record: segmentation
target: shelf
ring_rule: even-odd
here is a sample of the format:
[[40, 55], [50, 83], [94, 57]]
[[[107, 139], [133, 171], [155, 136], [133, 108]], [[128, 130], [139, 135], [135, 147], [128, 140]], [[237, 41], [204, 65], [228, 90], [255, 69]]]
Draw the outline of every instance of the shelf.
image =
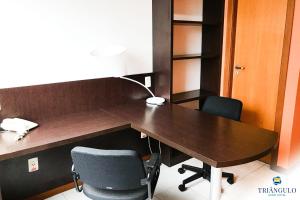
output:
[[192, 26], [203, 26], [201, 25], [210, 26], [215, 26], [219, 24], [209, 23], [208, 23], [201, 21], [185, 20], [173, 20], [173, 25], [177, 25]]
[[196, 26], [200, 26], [204, 23], [201, 21], [197, 21], [183, 20], [173, 20], [173, 25], [189, 25]]
[[171, 59], [176, 60], [180, 60], [195, 59], [209, 59], [218, 57], [218, 55], [210, 54], [201, 54], [203, 55], [199, 54], [185, 54], [181, 55], [173, 55], [173, 58]]
[[192, 90], [194, 91], [190, 91], [179, 93], [173, 94], [173, 100], [172, 102], [177, 104], [191, 101], [196, 100], [197, 100], [201, 97], [216, 95], [212, 92], [207, 91], [203, 90]]
[[193, 59], [198, 59], [202, 57], [201, 54], [186, 54], [182, 55], [173, 55], [173, 60], [178, 60]]

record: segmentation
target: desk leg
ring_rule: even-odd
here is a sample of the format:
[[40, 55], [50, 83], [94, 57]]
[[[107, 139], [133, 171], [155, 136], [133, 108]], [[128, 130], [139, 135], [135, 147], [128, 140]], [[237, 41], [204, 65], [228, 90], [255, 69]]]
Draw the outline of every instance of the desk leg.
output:
[[221, 192], [222, 174], [222, 169], [220, 168], [211, 167], [211, 179], [210, 192], [210, 196], [209, 200], [220, 200], [221, 196]]

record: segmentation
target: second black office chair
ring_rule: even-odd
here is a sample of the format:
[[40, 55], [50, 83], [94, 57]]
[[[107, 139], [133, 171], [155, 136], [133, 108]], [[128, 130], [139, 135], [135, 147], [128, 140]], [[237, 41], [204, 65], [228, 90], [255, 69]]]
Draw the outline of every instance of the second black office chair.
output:
[[[242, 102], [238, 100], [224, 97], [212, 96], [208, 96], [210, 97], [207, 97], [202, 107], [201, 111], [204, 112], [215, 115], [220, 116], [234, 120], [239, 121], [240, 119], [242, 108]], [[182, 184], [178, 187], [180, 191], [185, 191], [186, 189], [186, 184], [187, 184], [199, 178], [203, 178], [209, 181], [210, 181], [211, 170], [210, 166], [204, 163], [203, 164], [203, 168], [198, 168], [196, 167], [183, 164], [181, 168], [178, 169], [178, 173], [182, 174], [187, 170], [195, 172], [196, 174], [184, 180]], [[227, 178], [227, 182], [230, 184], [234, 184], [234, 175], [231, 173], [222, 172], [222, 176]]]

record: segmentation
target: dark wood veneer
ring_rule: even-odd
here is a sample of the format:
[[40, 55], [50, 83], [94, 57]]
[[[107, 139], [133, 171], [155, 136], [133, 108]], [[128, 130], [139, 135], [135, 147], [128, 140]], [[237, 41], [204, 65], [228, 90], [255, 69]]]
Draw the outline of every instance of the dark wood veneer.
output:
[[[166, 104], [162, 106], [150, 106], [146, 104], [144, 100], [132, 100], [125, 104], [113, 105], [100, 109], [58, 116], [40, 121], [40, 126], [31, 132], [21, 141], [15, 142], [11, 134], [3, 133], [0, 136], [0, 171], [7, 172], [0, 175], [1, 185], [3, 192], [5, 198], [12, 199], [18, 199], [30, 196], [69, 182], [71, 178], [68, 174], [71, 163], [69, 153], [71, 148], [75, 145], [82, 145], [81, 141], [85, 140], [96, 141], [92, 138], [108, 135], [114, 135], [116, 131], [126, 131], [130, 127], [136, 130], [136, 136], [139, 132], [143, 132], [167, 145], [187, 154], [215, 167], [223, 167], [246, 163], [257, 159], [269, 153], [277, 143], [277, 136], [274, 132], [254, 127], [246, 124], [188, 109], [172, 104]], [[39, 170], [37, 174], [28, 174], [26, 171], [26, 166], [27, 159], [38, 156], [40, 158], [42, 174]], [[115, 148], [123, 139], [116, 138], [108, 141], [115, 141], [114, 145], [110, 145], [107, 141], [97, 145], [90, 142], [84, 144], [88, 146], [103, 148]], [[54, 172], [50, 164], [59, 162], [61, 170], [56, 167]], [[22, 185], [30, 183], [27, 181], [33, 181], [30, 185], [30, 191], [23, 189]], [[17, 173], [13, 175], [9, 172], [12, 166]], [[18, 182], [14, 183], [4, 180], [17, 180], [22, 177]], [[169, 164], [175, 164], [177, 157], [173, 160]], [[41, 180], [45, 184], [37, 185]]]
[[202, 26], [203, 24], [203, 22], [202, 21], [198, 21], [184, 20], [173, 20], [173, 25], [185, 25], [198, 26]]
[[152, 7], [153, 15], [152, 13], [153, 23], [153, 63], [155, 75], [155, 93], [157, 96], [161, 96], [165, 98], [170, 101], [171, 100], [172, 80], [172, 65], [173, 47], [173, 43], [171, 35], [173, 31], [172, 21], [173, 17], [173, 7], [170, 2], [170, 0], [152, 0]]
[[197, 59], [202, 58], [202, 55], [200, 54], [184, 54], [182, 55], [173, 55], [173, 60], [180, 60], [193, 59]]
[[210, 54], [185, 54], [181, 55], [173, 55], [173, 60], [179, 60], [194, 59], [199, 59], [199, 58], [203, 59], [207, 59], [218, 58], [218, 55]]
[[[224, 6], [225, 0], [203, 0], [203, 21], [198, 21], [174, 19], [174, 12], [173, 8], [174, 4], [174, 0], [153, 0], [153, 10], [152, 8], [153, 16], [153, 55], [154, 71], [156, 74], [156, 94], [164, 97], [174, 104], [177, 95], [173, 93], [173, 62], [177, 62], [177, 60], [196, 59], [201, 59], [201, 77], [199, 85], [200, 89], [219, 95], [220, 91], [221, 68], [222, 52], [223, 27], [224, 11]], [[202, 26], [202, 54], [188, 55], [173, 55], [173, 35], [174, 26]], [[203, 101], [199, 101], [199, 106], [200, 108]], [[171, 153], [166, 153], [166, 155], [174, 155]], [[172, 151], [170, 147], [168, 151]], [[191, 98], [193, 101], [195, 98]]]
[[275, 132], [259, 128], [243, 123], [212, 115], [202, 112], [184, 108], [175, 104], [167, 104], [163, 106], [156, 107], [147, 105], [144, 101], [136, 101], [128, 104], [115, 106], [105, 109], [108, 112], [127, 120], [131, 121], [131, 127], [139, 131], [143, 132], [169, 146], [179, 150], [208, 164], [215, 167], [224, 167], [241, 164], [253, 161], [271, 152], [278, 139], [277, 135]]
[[[224, 10], [225, 0], [203, 0], [203, 24], [215, 24], [215, 26], [202, 26], [202, 52], [212, 52], [216, 55], [222, 55], [223, 28]], [[201, 83], [200, 85], [202, 90], [209, 91], [216, 94], [220, 93], [221, 69], [221, 64], [222, 56], [218, 56], [213, 59], [201, 59]]]
[[0, 134], [0, 161], [44, 150], [68, 144], [113, 132], [130, 128], [130, 122], [120, 119], [100, 110], [94, 111], [65, 115], [41, 121], [39, 127], [31, 131], [23, 140], [15, 141], [15, 137], [13, 134], [5, 132]]
[[[99, 79], [87, 80], [31, 86], [5, 89], [0, 89], [0, 103], [2, 107], [0, 114], [0, 122], [3, 118], [10, 117], [19, 117], [38, 122], [40, 126], [34, 130], [21, 141], [16, 142], [13, 135], [5, 133], [0, 133], [0, 185], [4, 199], [22, 199], [45, 191], [70, 182], [71, 181], [70, 170], [71, 163], [70, 154], [70, 149], [76, 145], [83, 145], [98, 148], [114, 148], [123, 147], [127, 149], [132, 147], [139, 152], [143, 154], [147, 153], [147, 146], [144, 144], [145, 140], [140, 140], [138, 134], [133, 129], [129, 129], [130, 123], [98, 110], [104, 107], [124, 103], [136, 99], [144, 99], [149, 96], [148, 92], [140, 86], [131, 82], [117, 78], [105, 78]], [[28, 167], [27, 160], [33, 157], [38, 157], [40, 162], [40, 171], [33, 173], [28, 173]], [[153, 84], [153, 73], [129, 76], [138, 81], [143, 82], [145, 76], [151, 76]], [[120, 130], [119, 135], [115, 132]]]
[[[0, 120], [9, 117], [19, 117], [40, 123], [40, 121], [58, 116], [81, 112], [90, 111], [104, 107], [122, 103], [135, 99], [146, 99], [150, 94], [142, 87], [129, 81], [117, 78], [104, 78], [100, 79], [96, 79], [76, 81], [32, 86], [3, 89], [0, 89], [0, 103], [2, 107], [0, 114]], [[153, 76], [153, 74], [143, 74], [130, 76], [138, 81], [149, 75]]]
[[106, 133], [129, 128], [130, 126], [135, 130], [146, 133], [151, 137], [202, 161], [214, 167], [225, 167], [249, 162], [257, 159], [269, 153], [277, 142], [277, 136], [274, 132], [224, 118], [211, 115], [198, 111], [190, 110], [174, 104], [168, 104], [156, 107], [148, 105], [143, 101], [132, 101], [134, 102], [109, 107], [96, 111], [69, 115], [43, 122], [40, 127], [33, 131], [26, 137], [22, 140], [18, 142], [13, 141], [11, 135], [2, 134], [0, 138], [0, 160], [3, 160], [30, 153], [55, 147], [101, 135]]

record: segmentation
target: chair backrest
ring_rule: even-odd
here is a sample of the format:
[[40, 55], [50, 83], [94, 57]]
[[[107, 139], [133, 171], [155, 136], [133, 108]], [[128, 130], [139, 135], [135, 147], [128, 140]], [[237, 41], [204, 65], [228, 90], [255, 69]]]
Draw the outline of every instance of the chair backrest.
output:
[[129, 190], [134, 189], [141, 188], [141, 179], [145, 179], [146, 175], [143, 163], [137, 152], [130, 150], [105, 150], [95, 149], [83, 147], [76, 147], [72, 149], [71, 154], [75, 170], [80, 176], [80, 180], [85, 183], [93, 187], [101, 189], [118, 190]]
[[243, 105], [241, 101], [234, 99], [224, 97], [214, 96], [208, 96], [204, 102], [203, 107], [202, 105], [201, 111], [215, 115], [221, 116], [227, 118], [234, 120], [239, 121], [240, 119], [242, 108]]

